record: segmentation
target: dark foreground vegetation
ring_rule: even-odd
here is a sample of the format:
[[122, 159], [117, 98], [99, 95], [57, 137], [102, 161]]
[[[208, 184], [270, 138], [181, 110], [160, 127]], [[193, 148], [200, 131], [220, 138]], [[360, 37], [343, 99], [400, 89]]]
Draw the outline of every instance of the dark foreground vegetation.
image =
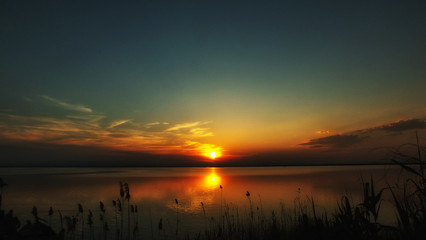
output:
[[[204, 214], [204, 230], [190, 233], [182, 231], [179, 227], [179, 201], [175, 198], [176, 214], [176, 228], [171, 230], [164, 227], [162, 218], [154, 224], [150, 222], [150, 235], [143, 237], [140, 233], [140, 226], [137, 206], [131, 204], [130, 189], [128, 183], [120, 183], [119, 197], [111, 202], [114, 210], [112, 222], [106, 220], [106, 211], [104, 203], [100, 202], [96, 215], [90, 210], [85, 210], [81, 204], [76, 204], [76, 214], [72, 216], [62, 216], [61, 211], [55, 211], [51, 208], [47, 213], [48, 219], [41, 219], [35, 206], [32, 211], [33, 219], [22, 224], [14, 214], [12, 210], [6, 211], [2, 208], [1, 202], [3, 195], [3, 188], [8, 185], [0, 178], [0, 240], [27, 239], [72, 239], [105, 240], [159, 239], [204, 239], [208, 240], [219, 239], [229, 240], [246, 239], [382, 239], [426, 239], [426, 179], [422, 157], [425, 151], [417, 141], [417, 145], [404, 145], [403, 148], [410, 146], [416, 151], [414, 155], [406, 153], [401, 149], [393, 149], [391, 161], [408, 174], [403, 186], [390, 186], [376, 190], [373, 178], [364, 182], [362, 188], [363, 198], [361, 202], [356, 204], [352, 202], [348, 196], [342, 196], [337, 204], [335, 213], [318, 212], [313, 197], [303, 201], [300, 197], [295, 199], [294, 208], [288, 209], [283, 206], [279, 209], [271, 212], [264, 212], [261, 208], [253, 206], [249, 190], [246, 195], [250, 210], [245, 213], [239, 213], [238, 208], [221, 204], [220, 217], [216, 219], [206, 215], [204, 205], [201, 201], [200, 205]], [[387, 226], [379, 223], [380, 207], [383, 199], [382, 194], [387, 191], [391, 195], [398, 223], [394, 226]], [[54, 214], [59, 216], [60, 222], [60, 230], [56, 232], [51, 228], [51, 218]]]

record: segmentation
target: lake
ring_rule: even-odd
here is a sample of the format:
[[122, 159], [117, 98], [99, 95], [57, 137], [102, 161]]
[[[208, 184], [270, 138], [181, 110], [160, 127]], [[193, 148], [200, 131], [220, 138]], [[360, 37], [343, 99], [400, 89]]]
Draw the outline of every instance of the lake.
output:
[[[362, 196], [362, 179], [367, 182], [373, 176], [377, 190], [397, 183], [401, 178], [400, 168], [393, 166], [308, 166], [304, 167], [240, 167], [218, 168], [4, 168], [0, 169], [0, 177], [9, 185], [3, 189], [3, 209], [13, 209], [23, 224], [27, 220], [33, 220], [31, 213], [33, 206], [37, 206], [39, 215], [56, 230], [60, 229], [61, 222], [58, 209], [63, 216], [76, 216], [78, 212], [77, 204], [82, 204], [86, 222], [89, 208], [92, 212], [95, 229], [100, 227], [100, 214], [99, 201], [105, 204], [105, 218], [108, 222], [110, 231], [121, 227], [121, 216], [123, 220], [124, 235], [127, 230], [127, 219], [131, 218], [131, 222], [138, 223], [139, 228], [138, 235], [145, 238], [158, 238], [160, 221], [165, 235], [174, 236], [178, 228], [180, 237], [202, 231], [210, 222], [220, 222], [225, 213], [236, 213], [244, 217], [252, 211], [267, 215], [285, 209], [293, 209], [296, 204], [311, 206], [311, 199], [315, 199], [316, 211], [332, 215], [343, 195], [347, 195], [355, 203], [360, 203]], [[382, 224], [394, 225], [396, 220], [389, 194], [385, 192], [379, 219]], [[120, 198], [120, 182], [128, 183], [130, 195], [129, 205], [137, 206], [138, 212], [132, 211], [128, 217], [128, 203], [124, 198]], [[117, 206], [113, 206], [112, 201], [120, 199], [123, 204], [121, 212], [117, 211]], [[51, 206], [55, 212], [50, 218], [48, 211]], [[112, 235], [106, 239], [115, 239]], [[86, 233], [90, 231], [87, 225]], [[307, 211], [312, 211], [307, 207]]]

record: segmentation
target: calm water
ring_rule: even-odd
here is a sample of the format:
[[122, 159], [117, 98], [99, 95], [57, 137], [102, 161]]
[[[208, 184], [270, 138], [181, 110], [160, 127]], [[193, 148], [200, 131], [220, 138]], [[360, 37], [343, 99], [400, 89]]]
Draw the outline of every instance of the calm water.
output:
[[[378, 188], [393, 184], [399, 180], [400, 171], [397, 167], [383, 166], [323, 166], [319, 167], [254, 167], [220, 168], [111, 168], [104, 169], [86, 168], [62, 168], [0, 169], [0, 177], [9, 184], [4, 190], [3, 209], [12, 209], [22, 222], [33, 217], [30, 213], [33, 206], [37, 206], [40, 216], [49, 222], [48, 209], [60, 210], [63, 215], [76, 215], [78, 211], [77, 204], [82, 204], [86, 213], [89, 208], [93, 211], [95, 223], [99, 221], [99, 201], [105, 202], [107, 219], [110, 223], [110, 229], [114, 229], [116, 216], [112, 201], [119, 198], [119, 181], [126, 182], [130, 185], [131, 198], [130, 203], [138, 206], [138, 214], [130, 217], [138, 219], [141, 236], [157, 236], [159, 220], [163, 218], [163, 228], [171, 235], [175, 233], [177, 218], [180, 232], [184, 233], [203, 230], [206, 219], [213, 221], [219, 219], [224, 208], [238, 209], [239, 215], [248, 215], [250, 206], [245, 192], [250, 191], [250, 199], [254, 209], [270, 214], [271, 210], [279, 210], [283, 206], [293, 208], [296, 198], [306, 202], [309, 197], [313, 197], [319, 211], [333, 212], [340, 198], [345, 194], [351, 197], [356, 204], [361, 200], [361, 177], [368, 181], [373, 175]], [[380, 218], [381, 223], [391, 224], [395, 223], [394, 212], [390, 201], [385, 200], [390, 197], [386, 194]], [[50, 220], [53, 228], [60, 229], [59, 214], [54, 214]], [[204, 204], [205, 216], [200, 202]], [[126, 212], [124, 219], [128, 218]], [[175, 199], [179, 202], [177, 206]]]

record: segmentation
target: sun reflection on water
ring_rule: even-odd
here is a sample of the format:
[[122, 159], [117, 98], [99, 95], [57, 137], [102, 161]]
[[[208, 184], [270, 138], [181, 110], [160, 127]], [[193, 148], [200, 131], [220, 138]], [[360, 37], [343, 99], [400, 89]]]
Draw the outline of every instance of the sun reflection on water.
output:
[[221, 177], [216, 173], [215, 168], [211, 168], [211, 172], [204, 178], [204, 184], [203, 184], [205, 188], [209, 189], [209, 190], [217, 188], [218, 189], [221, 184]]

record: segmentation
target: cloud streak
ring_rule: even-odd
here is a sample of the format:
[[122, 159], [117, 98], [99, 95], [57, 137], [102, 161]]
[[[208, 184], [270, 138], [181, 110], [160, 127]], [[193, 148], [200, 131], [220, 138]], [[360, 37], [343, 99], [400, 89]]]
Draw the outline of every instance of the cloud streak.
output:
[[193, 122], [187, 123], [177, 124], [167, 129], [166, 131], [178, 131], [184, 129], [190, 129], [194, 127], [196, 127], [210, 123], [211, 122], [202, 122], [196, 121], [198, 122]]
[[[387, 132], [400, 133], [407, 131], [414, 130], [426, 129], [426, 121], [422, 119], [409, 119], [405, 120], [400, 120], [395, 122], [382, 125], [370, 128], [361, 129], [354, 131], [346, 133], [333, 135], [319, 138], [314, 138], [298, 145], [307, 146], [313, 148], [331, 148], [338, 149], [351, 147], [357, 144], [359, 144], [370, 138], [377, 138], [382, 135]], [[323, 134], [329, 134], [335, 131], [319, 131], [316, 133]]]
[[131, 120], [118, 120], [120, 121], [115, 121], [111, 123], [111, 125], [107, 128], [114, 128], [118, 126], [122, 125], [130, 121]]
[[41, 95], [41, 97], [50, 102], [56, 104], [56, 105], [67, 109], [81, 112], [86, 113], [92, 113], [93, 111], [93, 110], [87, 107], [80, 105], [70, 104], [56, 99], [46, 95]]
[[417, 119], [410, 119], [406, 120], [400, 120], [393, 123], [388, 124], [378, 127], [377, 130], [381, 130], [393, 132], [398, 132], [410, 130], [419, 129], [425, 129], [426, 127], [426, 122], [425, 120]]
[[314, 148], [323, 147], [344, 148], [348, 147], [361, 142], [364, 141], [362, 140], [364, 139], [357, 135], [335, 135], [331, 136], [323, 137], [321, 138], [311, 139], [307, 142], [299, 145], [309, 146]]

